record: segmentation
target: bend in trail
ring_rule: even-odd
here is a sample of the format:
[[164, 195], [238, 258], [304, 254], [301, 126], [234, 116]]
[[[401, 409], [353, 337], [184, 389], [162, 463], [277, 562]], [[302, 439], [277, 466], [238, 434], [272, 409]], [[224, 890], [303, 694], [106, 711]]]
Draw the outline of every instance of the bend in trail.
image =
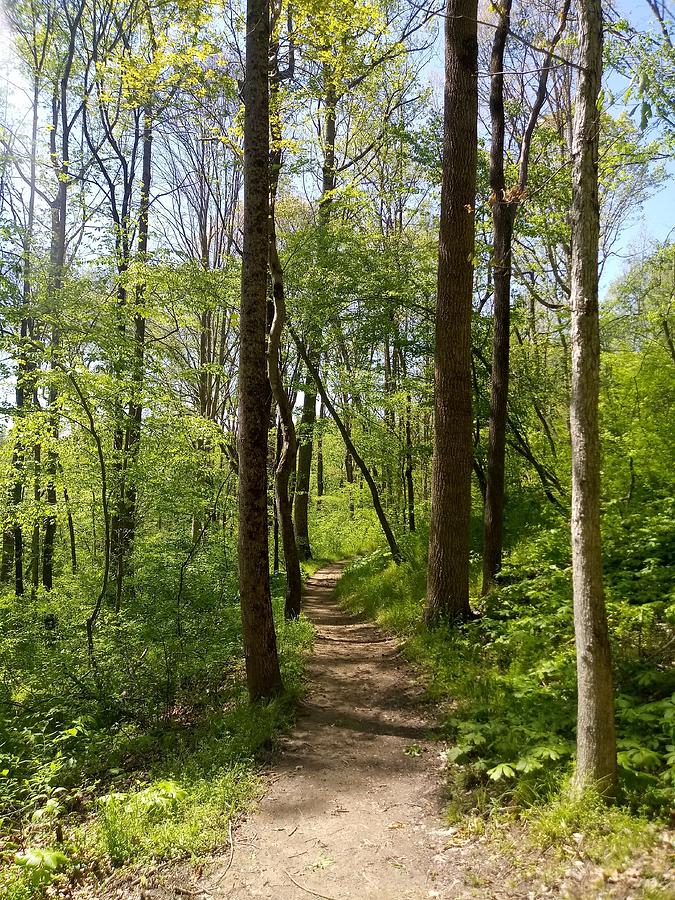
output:
[[[316, 627], [315, 648], [308, 662], [308, 691], [298, 710], [296, 728], [275, 756], [274, 769], [258, 807], [230, 834], [230, 844], [195, 881], [194, 868], [164, 866], [156, 870], [150, 887], [141, 890], [141, 900], [187, 897], [242, 900], [246, 898], [359, 900], [420, 900], [431, 897], [446, 900], [526, 900], [552, 895], [517, 870], [502, 847], [490, 845], [483, 836], [462, 836], [443, 822], [445, 777], [438, 744], [430, 741], [422, 687], [400, 657], [397, 643], [368, 621], [347, 614], [339, 606], [334, 589], [345, 563], [322, 568], [307, 584], [303, 608]], [[561, 895], [583, 899], [597, 894], [573, 893]]]
[[316, 627], [315, 649], [308, 666], [308, 693], [300, 708], [294, 733], [284, 744], [275, 766], [277, 774], [256, 811], [234, 834], [234, 855], [228, 868], [228, 856], [202, 884], [216, 897], [273, 897], [279, 900], [311, 896], [342, 898], [409, 898], [459, 896], [436, 888], [435, 858], [443, 848], [439, 749], [427, 740], [428, 723], [423, 716], [422, 692], [400, 658], [396, 641], [385, 637], [374, 625], [344, 613], [336, 600], [334, 589], [344, 564], [336, 564], [320, 570], [307, 584], [303, 609]]

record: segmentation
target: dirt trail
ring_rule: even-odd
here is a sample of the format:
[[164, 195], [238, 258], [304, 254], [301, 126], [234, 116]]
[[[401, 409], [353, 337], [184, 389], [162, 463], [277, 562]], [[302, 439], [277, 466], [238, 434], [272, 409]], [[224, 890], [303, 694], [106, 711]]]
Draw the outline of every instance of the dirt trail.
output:
[[[662, 844], [620, 874], [571, 857], [565, 866], [556, 861], [555, 848], [545, 855], [528, 846], [521, 829], [508, 826], [499, 839], [448, 828], [443, 821], [443, 774], [438, 745], [426, 739], [434, 709], [426, 721], [422, 688], [399, 656], [396, 641], [383, 635], [374, 625], [344, 613], [333, 591], [343, 568], [338, 563], [319, 571], [307, 584], [304, 609], [317, 628], [315, 648], [308, 667], [308, 693], [300, 708], [296, 728], [275, 757], [273, 774], [258, 808], [233, 830], [230, 848], [204, 866], [164, 865], [146, 878], [139, 900], [243, 900], [249, 898], [354, 900], [405, 900], [431, 898], [446, 900], [638, 900], [655, 872], [667, 873], [667, 844]], [[104, 893], [104, 899], [138, 900], [138, 891], [123, 883], [120, 890]], [[650, 896], [675, 897], [668, 889]]]
[[274, 768], [277, 774], [255, 813], [234, 832], [234, 854], [229, 869], [227, 856], [202, 883], [215, 897], [237, 898], [260, 897], [282, 900], [320, 896], [335, 898], [396, 898], [457, 897], [459, 892], [437, 885], [434, 860], [444, 846], [438, 746], [427, 742], [420, 688], [398, 655], [396, 641], [386, 638], [375, 626], [345, 614], [333, 594], [342, 567], [337, 563], [318, 572], [307, 584], [304, 610], [317, 628], [315, 650], [309, 663], [309, 691], [300, 709], [294, 734], [285, 743]]

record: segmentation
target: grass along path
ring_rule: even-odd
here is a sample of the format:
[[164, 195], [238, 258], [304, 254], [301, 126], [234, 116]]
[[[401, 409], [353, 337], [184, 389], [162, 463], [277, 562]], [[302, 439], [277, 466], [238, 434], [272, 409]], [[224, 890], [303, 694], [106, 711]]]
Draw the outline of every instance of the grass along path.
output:
[[[343, 611], [334, 592], [344, 564], [334, 564], [320, 570], [307, 582], [304, 609], [316, 628], [315, 649], [308, 666], [308, 689], [293, 734], [282, 743], [258, 809], [231, 831], [229, 846], [203, 870], [183, 866], [155, 869], [142, 890], [143, 900], [163, 900], [170, 897], [263, 898], [290, 900], [309, 897], [394, 899], [435, 897], [451, 900], [474, 898], [508, 898], [633, 896], [632, 892], [600, 892], [588, 869], [576, 869], [572, 881], [562, 870], [554, 884], [544, 875], [549, 863], [537, 850], [518, 845], [519, 832], [505, 825], [503, 834], [473, 834], [448, 826], [443, 814], [448, 798], [440, 744], [428, 738], [436, 711], [425, 699], [423, 687], [400, 656], [397, 641], [363, 618]], [[138, 897], [137, 885], [116, 892]]]

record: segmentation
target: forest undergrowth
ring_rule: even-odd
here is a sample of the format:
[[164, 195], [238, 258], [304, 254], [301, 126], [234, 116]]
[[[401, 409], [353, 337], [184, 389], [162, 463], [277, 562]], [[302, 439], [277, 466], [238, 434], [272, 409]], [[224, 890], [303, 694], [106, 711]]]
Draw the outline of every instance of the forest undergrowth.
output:
[[404, 654], [422, 674], [428, 696], [440, 713], [436, 737], [446, 745], [448, 824], [467, 834], [500, 833], [505, 821], [524, 826], [531, 847], [550, 848], [608, 866], [625, 864], [665, 834], [675, 799], [675, 678], [672, 635], [675, 609], [667, 588], [673, 572], [673, 500], [657, 500], [635, 512], [619, 503], [608, 506], [604, 517], [607, 600], [616, 675], [620, 782], [618, 801], [609, 809], [597, 795], [574, 796], [570, 789], [575, 747], [576, 682], [571, 593], [571, 568], [568, 526], [554, 515], [543, 520], [535, 515], [511, 545], [496, 590], [481, 600], [478, 589], [478, 556], [475, 560], [472, 603], [478, 617], [455, 630], [425, 628], [422, 617], [426, 575], [426, 535], [409, 535], [405, 545], [407, 561], [399, 567], [380, 549], [350, 564], [338, 586], [339, 597], [351, 611], [364, 614], [401, 639]]
[[[259, 791], [261, 766], [279, 734], [290, 728], [301, 687], [305, 653], [311, 645], [313, 630], [306, 618], [285, 624], [283, 614], [284, 578], [273, 579], [277, 635], [286, 688], [285, 696], [268, 704], [249, 704], [241, 648], [238, 600], [234, 583], [223, 579], [219, 603], [199, 603], [200, 586], [204, 599], [213, 570], [203, 564], [202, 577], [195, 580], [181, 639], [171, 630], [170, 597], [161, 595], [155, 582], [154, 618], [142, 616], [150, 597], [136, 597], [136, 617], [110, 629], [100, 647], [101, 682], [98, 686], [88, 670], [80, 631], [74, 623], [83, 619], [79, 596], [50, 596], [39, 617], [25, 615], [4, 638], [2, 714], [0, 749], [0, 896], [20, 900], [104, 879], [117, 867], [181, 857], [198, 857], [226, 843], [229, 819], [252, 803]], [[45, 639], [42, 621], [57, 603], [61, 622], [58, 639]], [[20, 675], [22, 690], [9, 698], [9, 684]], [[81, 669], [65, 671], [64, 659], [80, 659]], [[28, 618], [43, 634], [25, 637]], [[127, 679], [112, 680], [112, 672], [126, 671]], [[152, 639], [142, 633], [144, 627], [153, 629]], [[22, 608], [14, 606], [13, 615], [20, 618]], [[145, 646], [165, 653], [148, 654]]]

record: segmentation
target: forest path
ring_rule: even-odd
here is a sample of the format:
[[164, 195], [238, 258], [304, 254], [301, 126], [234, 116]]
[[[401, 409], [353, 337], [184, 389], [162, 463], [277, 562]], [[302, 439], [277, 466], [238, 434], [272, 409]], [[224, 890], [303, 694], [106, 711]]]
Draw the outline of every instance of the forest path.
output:
[[[231, 865], [227, 852], [200, 884], [215, 898], [272, 898], [290, 900], [312, 896], [335, 898], [376, 898], [380, 900], [433, 897], [458, 898], [466, 884], [461, 876], [450, 885], [441, 854], [448, 838], [442, 820], [441, 775], [438, 747], [427, 740], [428, 723], [425, 719], [421, 687], [399, 656], [397, 644], [368, 622], [343, 612], [334, 594], [344, 564], [335, 564], [318, 571], [307, 583], [303, 609], [316, 627], [315, 649], [308, 663], [308, 692], [299, 709], [296, 729], [284, 742], [274, 764], [275, 775], [255, 812], [234, 831]], [[444, 869], [443, 886], [437, 883], [437, 868]]]

